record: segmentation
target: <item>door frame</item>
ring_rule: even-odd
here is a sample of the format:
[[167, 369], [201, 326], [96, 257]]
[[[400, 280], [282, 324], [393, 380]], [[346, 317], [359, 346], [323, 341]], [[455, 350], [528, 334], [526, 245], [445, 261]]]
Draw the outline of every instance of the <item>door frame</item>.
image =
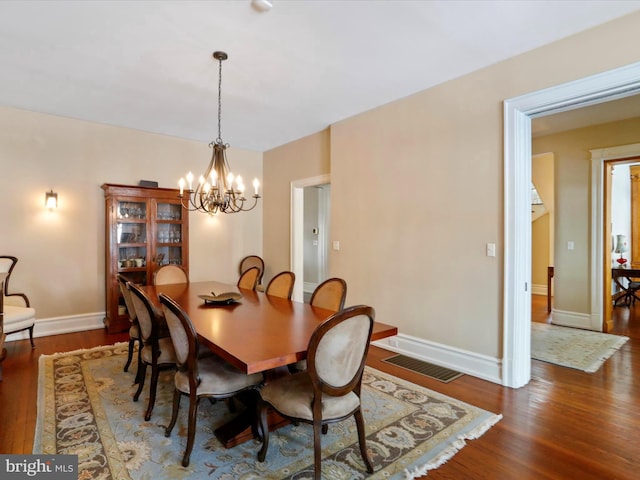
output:
[[[553, 87], [505, 100], [504, 105], [504, 220], [503, 340], [502, 384], [517, 389], [527, 384], [531, 377], [531, 232], [530, 209], [531, 155], [531, 119], [630, 96], [640, 93], [640, 62]], [[602, 237], [596, 240], [602, 248]], [[603, 289], [595, 296], [601, 298]], [[593, 283], [593, 277], [603, 277], [591, 274]]]

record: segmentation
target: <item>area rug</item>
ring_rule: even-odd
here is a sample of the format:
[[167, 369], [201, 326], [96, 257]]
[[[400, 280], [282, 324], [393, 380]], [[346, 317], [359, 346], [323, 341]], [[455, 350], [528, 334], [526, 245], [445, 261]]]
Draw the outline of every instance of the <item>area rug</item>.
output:
[[574, 328], [551, 325], [536, 322], [532, 322], [531, 356], [535, 359], [592, 373], [596, 372], [601, 366], [608, 359], [628, 341], [628, 337], [614, 335]]
[[[147, 384], [138, 402], [133, 402], [135, 361], [127, 374], [122, 371], [126, 356], [126, 343], [116, 345], [39, 357], [38, 413], [33, 453], [79, 455], [79, 479], [217, 479], [228, 480], [251, 479], [310, 479], [313, 471], [312, 428], [307, 424], [289, 425], [271, 433], [266, 462], [260, 463], [255, 459], [261, 444], [253, 440], [226, 450], [214, 436], [213, 430], [233, 416], [224, 402], [201, 402], [198, 412], [196, 437], [190, 464], [186, 469], [180, 465], [186, 442], [186, 420], [187, 402], [183, 399], [180, 416], [170, 438], [164, 437], [164, 428], [170, 419], [173, 383], [171, 371], [162, 371], [159, 382], [157, 399], [150, 422], [143, 421], [148, 391]], [[465, 440], [478, 438], [499, 421], [502, 417], [367, 367], [363, 382], [363, 406], [367, 432], [367, 444], [375, 469], [374, 475], [368, 476], [359, 453], [355, 423], [351, 420], [330, 425], [328, 433], [322, 436], [324, 477], [335, 479], [410, 479], [418, 477], [443, 464], [465, 445]]]

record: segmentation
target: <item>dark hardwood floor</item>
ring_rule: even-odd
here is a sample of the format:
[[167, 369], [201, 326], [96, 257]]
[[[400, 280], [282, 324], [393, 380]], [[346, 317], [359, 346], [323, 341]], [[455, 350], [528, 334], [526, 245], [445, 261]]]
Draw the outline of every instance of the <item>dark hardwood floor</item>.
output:
[[[630, 308], [615, 308], [615, 333], [629, 336], [630, 340], [593, 375], [532, 360], [532, 379], [528, 385], [516, 390], [507, 388], [466, 375], [445, 384], [382, 362], [390, 353], [375, 346], [370, 350], [368, 365], [501, 415], [505, 417], [479, 439], [467, 441], [467, 445], [443, 466], [429, 473], [429, 479], [569, 479], [592, 480], [640, 478], [640, 318], [640, 303]], [[36, 350], [31, 350], [28, 341], [11, 342], [7, 345], [8, 357], [4, 364], [4, 381], [0, 383], [0, 453], [31, 453], [36, 417], [38, 359], [41, 355], [127, 340], [127, 335], [108, 335], [102, 330], [91, 331], [36, 339]], [[533, 297], [532, 320], [546, 322], [546, 297]]]

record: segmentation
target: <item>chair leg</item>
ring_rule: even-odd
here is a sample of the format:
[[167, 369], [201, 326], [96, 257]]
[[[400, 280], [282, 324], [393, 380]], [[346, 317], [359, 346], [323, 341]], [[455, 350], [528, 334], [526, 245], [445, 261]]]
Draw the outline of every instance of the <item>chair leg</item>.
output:
[[321, 435], [322, 425], [318, 422], [314, 420], [313, 427], [313, 431], [314, 443], [313, 447], [314, 451], [314, 480], [321, 480], [321, 460], [322, 462]]
[[147, 364], [143, 362], [142, 361], [139, 365], [137, 378], [138, 376], [138, 388], [136, 392], [133, 397], [134, 401], [138, 401], [140, 395], [143, 389], [145, 381], [146, 375]]
[[267, 421], [267, 411], [268, 405], [262, 399], [258, 399], [257, 410], [258, 408], [258, 416], [257, 416], [259, 424], [258, 430], [261, 432], [262, 440], [262, 447], [257, 456], [259, 462], [264, 462], [268, 448], [269, 440], [269, 431]]
[[154, 407], [155, 403], [159, 373], [160, 368], [157, 364], [150, 366], [152, 367], [152, 371], [149, 390], [150, 389], [148, 405], [147, 410], [144, 417], [145, 421], [149, 421]]
[[124, 372], [127, 372], [132, 360], [135, 343], [136, 340], [134, 338], [130, 338], [128, 346], [128, 356], [127, 361], [124, 367]]
[[191, 392], [189, 398], [189, 411], [188, 420], [187, 443], [182, 463], [184, 467], [188, 466], [190, 461], [190, 457], [194, 443], [195, 435], [196, 424], [196, 420], [198, 404], [198, 398], [195, 392]]
[[32, 349], [36, 347], [35, 346], [33, 338], [33, 332], [34, 326], [33, 324], [30, 328], [29, 326], [29, 334], [31, 346]]
[[139, 339], [138, 342], [138, 357], [137, 359], [138, 365], [134, 382], [134, 384], [139, 384], [141, 380], [144, 381], [144, 375], [141, 374], [141, 367], [143, 364], [141, 356], [142, 349], [143, 347], [142, 343]]
[[180, 406], [181, 394], [178, 389], [174, 389], [173, 408], [172, 417], [169, 424], [165, 430], [165, 437], [169, 437], [174, 426], [176, 422]]
[[369, 474], [374, 472], [373, 466], [369, 457], [366, 446], [366, 439], [364, 419], [362, 413], [362, 412], [359, 408], [354, 414], [355, 419], [357, 428], [359, 444], [360, 444], [360, 451]]

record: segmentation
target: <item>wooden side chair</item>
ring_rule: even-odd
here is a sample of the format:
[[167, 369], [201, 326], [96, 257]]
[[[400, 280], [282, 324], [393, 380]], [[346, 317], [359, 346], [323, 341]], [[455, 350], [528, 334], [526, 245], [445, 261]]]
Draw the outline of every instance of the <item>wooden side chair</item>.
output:
[[347, 285], [344, 279], [338, 278], [331, 278], [326, 280], [316, 287], [310, 299], [310, 305], [336, 312], [344, 308], [347, 291]]
[[290, 299], [291, 299], [295, 281], [295, 273], [288, 271], [283, 271], [273, 277], [266, 287], [265, 292], [267, 295]]
[[131, 297], [136, 313], [143, 345], [140, 357], [141, 362], [139, 368], [138, 388], [133, 398], [137, 402], [145, 384], [147, 365], [151, 366], [151, 374], [148, 405], [144, 418], [147, 422], [150, 418], [155, 402], [159, 372], [161, 367], [175, 366], [177, 361], [171, 338], [160, 334], [161, 329], [160, 320], [164, 323], [164, 318], [161, 312], [158, 312], [146, 294], [138, 285], [128, 282], [127, 286], [132, 293]]
[[243, 289], [252, 290], [256, 290], [258, 279], [260, 274], [260, 270], [256, 267], [251, 267], [242, 273], [239, 278], [237, 283], [237, 287]]
[[22, 293], [9, 293], [9, 282], [12, 272], [18, 261], [18, 257], [2, 255], [0, 258], [0, 272], [7, 273], [1, 295], [3, 296], [4, 328], [4, 335], [14, 334], [28, 329], [31, 347], [35, 348], [33, 337], [33, 332], [36, 316], [36, 310], [32, 308], [29, 300], [26, 294]]
[[160, 294], [160, 300], [176, 354], [177, 368], [173, 401], [173, 412], [170, 422], [165, 431], [165, 436], [169, 437], [177, 419], [182, 395], [189, 397], [189, 408], [187, 438], [187, 443], [182, 462], [186, 468], [189, 464], [195, 436], [197, 407], [201, 398], [220, 399], [231, 398], [240, 392], [258, 387], [263, 381], [262, 373], [247, 375], [216, 355], [200, 358], [199, 352], [199, 344], [194, 326], [186, 313], [174, 300], [164, 294]]
[[128, 351], [128, 357], [124, 367], [124, 372], [127, 372], [132, 360], [136, 342], [138, 343], [138, 366], [135, 383], [139, 382], [141, 359], [140, 357], [143, 346], [135, 309], [131, 296], [131, 292], [127, 286], [128, 281], [126, 277], [120, 274], [117, 277], [121, 293], [123, 297], [130, 323]]
[[239, 275], [241, 275], [249, 269], [255, 267], [259, 269], [259, 273], [257, 281], [257, 289], [261, 290], [263, 276], [265, 267], [263, 259], [259, 256], [255, 255], [250, 255], [245, 257], [240, 261], [239, 268]]
[[267, 421], [267, 410], [271, 407], [281, 415], [294, 422], [303, 422], [313, 425], [314, 451], [314, 478], [319, 480], [321, 476], [321, 434], [329, 423], [339, 422], [353, 415], [355, 418], [361, 454], [368, 472], [373, 474], [373, 467], [367, 453], [364, 420], [362, 412], [361, 383], [373, 327], [375, 312], [371, 307], [361, 305], [348, 308], [334, 314], [318, 326], [312, 335], [308, 347], [307, 370], [268, 382], [261, 390], [258, 405], [258, 433], [264, 443], [256, 458], [261, 462], [265, 460], [269, 442], [269, 429]]
[[179, 265], [170, 264], [162, 266], [153, 273], [153, 285], [159, 285], [172, 284], [189, 283], [189, 279], [185, 269]]

